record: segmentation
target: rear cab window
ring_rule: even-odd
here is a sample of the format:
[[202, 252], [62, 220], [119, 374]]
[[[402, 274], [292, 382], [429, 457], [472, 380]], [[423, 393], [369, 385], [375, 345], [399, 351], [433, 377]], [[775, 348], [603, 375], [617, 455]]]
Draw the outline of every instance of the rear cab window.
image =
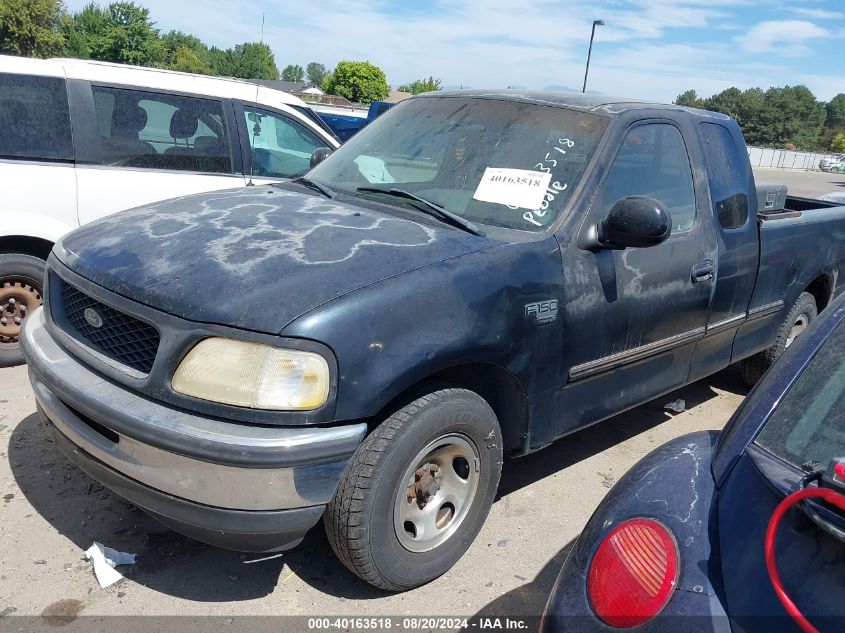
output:
[[0, 73], [0, 158], [55, 161], [72, 161], [74, 157], [66, 85], [63, 78]]
[[222, 104], [218, 100], [119, 88], [92, 86], [98, 128], [103, 148], [103, 164], [113, 166], [227, 174], [232, 173], [231, 149]]

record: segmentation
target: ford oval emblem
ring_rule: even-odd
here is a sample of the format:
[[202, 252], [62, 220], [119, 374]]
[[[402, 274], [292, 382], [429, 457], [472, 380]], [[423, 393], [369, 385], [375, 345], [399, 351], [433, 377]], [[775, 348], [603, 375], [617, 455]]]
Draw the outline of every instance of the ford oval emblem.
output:
[[94, 309], [90, 308], [86, 308], [83, 314], [85, 321], [91, 326], [98, 329], [103, 326], [103, 322], [102, 318]]

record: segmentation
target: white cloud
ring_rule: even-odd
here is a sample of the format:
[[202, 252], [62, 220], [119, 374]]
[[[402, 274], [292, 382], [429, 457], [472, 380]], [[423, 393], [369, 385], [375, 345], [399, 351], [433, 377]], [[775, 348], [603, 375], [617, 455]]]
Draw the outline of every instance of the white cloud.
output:
[[794, 7], [789, 9], [791, 12], [804, 17], [820, 20], [840, 20], [845, 19], [845, 13], [820, 9], [804, 8]]
[[808, 54], [812, 50], [809, 40], [827, 39], [834, 36], [833, 32], [828, 29], [804, 20], [777, 20], [761, 22], [755, 25], [743, 36], [736, 38], [737, 44], [744, 50], [751, 53], [768, 53], [785, 57], [796, 57]]

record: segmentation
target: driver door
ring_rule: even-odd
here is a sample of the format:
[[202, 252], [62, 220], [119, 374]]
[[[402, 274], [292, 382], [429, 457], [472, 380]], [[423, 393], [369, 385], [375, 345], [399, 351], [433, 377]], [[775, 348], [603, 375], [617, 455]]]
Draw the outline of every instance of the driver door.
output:
[[704, 187], [695, 181], [688, 150], [697, 141], [691, 133], [686, 141], [680, 122], [658, 120], [634, 123], [623, 132], [619, 151], [608, 168], [589, 209], [582, 231], [606, 218], [614, 203], [627, 196], [643, 196], [661, 201], [671, 214], [672, 234], [663, 244], [645, 248], [582, 250], [573, 243], [562, 249], [567, 310], [564, 337], [564, 385], [558, 403], [557, 435], [610, 416], [684, 384], [688, 377], [691, 356], [705, 329], [716, 271], [708, 276], [696, 273], [715, 261], [716, 247], [710, 217], [697, 209], [707, 209]]

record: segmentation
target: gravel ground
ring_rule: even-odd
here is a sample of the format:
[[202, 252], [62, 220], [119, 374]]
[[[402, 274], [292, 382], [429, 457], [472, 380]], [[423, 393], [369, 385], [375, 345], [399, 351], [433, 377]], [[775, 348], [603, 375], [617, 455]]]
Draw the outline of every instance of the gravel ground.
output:
[[[538, 615], [571, 543], [614, 482], [639, 459], [660, 444], [691, 431], [722, 428], [746, 393], [734, 371], [728, 370], [569, 437], [536, 454], [505, 464], [500, 494], [479, 537], [461, 561], [446, 576], [412, 592], [395, 595], [382, 593], [359, 581], [334, 558], [321, 529], [314, 529], [299, 548], [267, 560], [212, 548], [172, 533], [82, 474], [58, 455], [37, 415], [25, 368], [0, 369], [0, 552], [0, 630], [25, 630], [35, 623], [67, 624], [84, 614], [75, 624], [105, 621], [101, 617], [138, 615], [229, 616], [294, 614], [303, 615]], [[139, 554], [138, 564], [124, 569], [126, 578], [107, 590], [100, 589], [82, 553], [95, 540], [117, 549]], [[788, 183], [798, 195], [820, 195], [845, 185], [845, 176], [760, 169], [757, 178]], [[663, 411], [663, 405], [677, 398], [685, 399], [688, 410], [675, 416]]]

